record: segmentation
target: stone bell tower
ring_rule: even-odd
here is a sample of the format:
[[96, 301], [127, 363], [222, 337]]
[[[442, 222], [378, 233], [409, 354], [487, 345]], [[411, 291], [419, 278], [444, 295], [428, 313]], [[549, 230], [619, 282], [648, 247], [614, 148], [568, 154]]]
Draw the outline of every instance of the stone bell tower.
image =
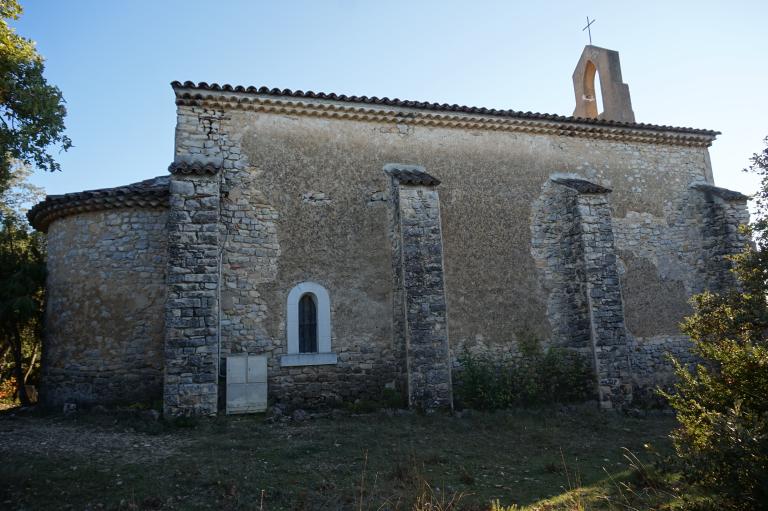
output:
[[[592, 118], [631, 123], [635, 122], [628, 85], [622, 82], [622, 78], [619, 55], [617, 51], [586, 45], [573, 74], [573, 78], [576, 106], [573, 114], [575, 117]], [[603, 108], [603, 112], [598, 112], [595, 85], [596, 74], [599, 81]]]

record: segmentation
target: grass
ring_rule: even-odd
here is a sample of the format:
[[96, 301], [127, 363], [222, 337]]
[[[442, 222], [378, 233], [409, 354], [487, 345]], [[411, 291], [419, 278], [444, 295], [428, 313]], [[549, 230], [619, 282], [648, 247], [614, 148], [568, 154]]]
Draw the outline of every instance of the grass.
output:
[[[0, 509], [352, 509], [487, 510], [496, 499], [503, 506], [518, 506], [530, 510], [631, 509], [642, 501], [630, 492], [648, 491], [649, 469], [639, 470], [649, 460], [642, 445], [650, 443], [662, 454], [671, 452], [668, 434], [675, 421], [672, 417], [630, 418], [585, 408], [568, 410], [546, 409], [470, 414], [466, 417], [374, 414], [313, 419], [296, 423], [270, 423], [262, 416], [218, 417], [175, 425], [138, 418], [136, 414], [77, 414], [73, 416], [12, 417], [8, 411], [0, 415]], [[660, 480], [655, 501], [670, 502], [674, 499]], [[627, 459], [628, 453], [640, 453], [639, 458]]]

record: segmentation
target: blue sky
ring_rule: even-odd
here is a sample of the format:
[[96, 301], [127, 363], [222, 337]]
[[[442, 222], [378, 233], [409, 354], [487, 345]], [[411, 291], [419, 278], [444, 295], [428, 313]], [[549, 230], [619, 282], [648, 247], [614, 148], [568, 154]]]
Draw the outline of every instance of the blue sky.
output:
[[712, 129], [724, 132], [710, 149], [717, 184], [753, 194], [758, 182], [740, 171], [768, 134], [768, 65], [768, 1], [552, 1], [360, 1], [348, 0], [269, 2], [238, 0], [123, 0], [22, 0], [26, 11], [16, 26], [19, 33], [34, 40], [47, 62], [46, 77], [63, 91], [68, 107], [67, 127], [75, 147], [59, 156], [63, 172], [51, 174], [36, 173], [33, 181], [53, 194], [119, 185], [164, 174], [173, 157], [175, 107], [169, 81], [189, 80], [392, 97], [570, 115], [574, 107], [571, 74], [588, 38], [582, 30], [587, 15], [597, 20], [593, 27], [593, 44], [620, 51], [624, 81], [629, 85], [637, 121], [641, 122]]

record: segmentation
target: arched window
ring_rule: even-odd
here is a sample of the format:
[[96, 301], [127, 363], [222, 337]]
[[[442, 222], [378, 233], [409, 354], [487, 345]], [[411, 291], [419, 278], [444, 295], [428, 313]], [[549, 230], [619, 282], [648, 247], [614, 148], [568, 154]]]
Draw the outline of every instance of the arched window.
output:
[[317, 307], [314, 295], [307, 293], [302, 296], [299, 302], [299, 353], [316, 353], [318, 350], [317, 337]]
[[337, 363], [337, 355], [331, 351], [331, 328], [330, 301], [328, 291], [322, 286], [313, 282], [304, 282], [295, 286], [288, 294], [286, 316], [287, 353], [281, 357], [281, 366], [321, 365]]

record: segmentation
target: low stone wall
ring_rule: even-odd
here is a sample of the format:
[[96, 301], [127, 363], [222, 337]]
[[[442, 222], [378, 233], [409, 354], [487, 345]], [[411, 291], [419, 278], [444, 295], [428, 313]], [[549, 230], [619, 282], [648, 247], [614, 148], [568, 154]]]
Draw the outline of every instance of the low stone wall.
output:
[[672, 356], [684, 365], [690, 365], [695, 363], [699, 360], [692, 351], [692, 342], [686, 335], [664, 335], [647, 338], [631, 338], [629, 344], [630, 359], [632, 367], [633, 383], [639, 389], [670, 385], [674, 380], [673, 365], [669, 357]]
[[343, 403], [353, 403], [359, 399], [377, 401], [381, 399], [383, 389], [394, 380], [396, 367], [391, 349], [385, 348], [367, 338], [362, 338], [352, 344], [337, 346], [338, 362], [334, 365], [295, 367], [279, 367], [279, 359], [275, 364], [275, 369], [270, 373], [269, 384], [269, 398], [275, 402], [295, 407], [321, 408], [328, 406], [337, 406]]
[[42, 399], [48, 406], [71, 402], [80, 404], [126, 402], [145, 402], [161, 399], [163, 368], [163, 319], [167, 249], [167, 211], [163, 209], [122, 209], [75, 214], [52, 221], [48, 231], [48, 296], [42, 372]]

